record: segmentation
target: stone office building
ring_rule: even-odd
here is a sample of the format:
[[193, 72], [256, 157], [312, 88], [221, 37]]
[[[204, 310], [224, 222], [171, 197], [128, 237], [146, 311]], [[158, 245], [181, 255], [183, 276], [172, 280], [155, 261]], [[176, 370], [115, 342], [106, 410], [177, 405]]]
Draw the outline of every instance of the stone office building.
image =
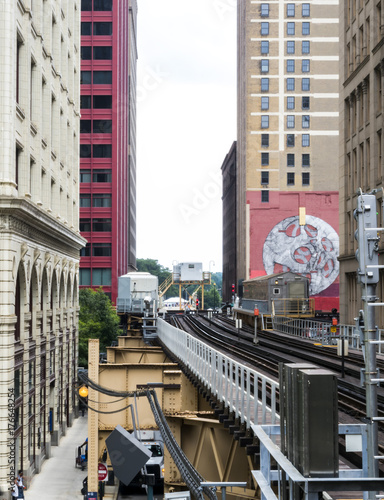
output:
[[0, 489], [6, 491], [15, 473], [21, 468], [27, 478], [40, 470], [43, 460], [49, 457], [51, 445], [56, 445], [74, 417], [76, 398], [74, 391], [77, 375], [78, 303], [79, 252], [86, 242], [79, 234], [78, 212], [80, 68], [80, 0], [2, 0], [0, 9], [2, 69], [0, 76], [0, 130], [1, 144], [0, 169], [0, 467]]

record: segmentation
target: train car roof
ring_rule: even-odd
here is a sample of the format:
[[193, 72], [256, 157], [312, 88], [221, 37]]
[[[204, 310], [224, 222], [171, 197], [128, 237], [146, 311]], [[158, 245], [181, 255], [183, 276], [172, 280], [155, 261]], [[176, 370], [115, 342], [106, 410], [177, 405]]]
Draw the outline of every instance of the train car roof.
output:
[[257, 277], [249, 279], [250, 280], [244, 280], [242, 284], [247, 283], [259, 281], [263, 281], [279, 277], [287, 276], [288, 275], [296, 277], [294, 278], [299, 278], [305, 280], [310, 280], [307, 277], [297, 273], [295, 273], [291, 271], [285, 271], [287, 272], [276, 273]]

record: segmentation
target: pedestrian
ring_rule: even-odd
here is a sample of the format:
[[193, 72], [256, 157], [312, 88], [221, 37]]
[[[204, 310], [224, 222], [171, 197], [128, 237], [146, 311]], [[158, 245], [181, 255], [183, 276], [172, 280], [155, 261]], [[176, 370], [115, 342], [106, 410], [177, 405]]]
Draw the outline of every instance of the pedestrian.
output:
[[19, 491], [18, 484], [18, 480], [16, 477], [14, 480], [14, 484], [12, 488], [12, 498], [16, 499], [17, 497], [18, 499]]
[[18, 498], [24, 498], [24, 491], [26, 488], [23, 482], [23, 471], [21, 470], [19, 470], [18, 477], [17, 476], [18, 486]]

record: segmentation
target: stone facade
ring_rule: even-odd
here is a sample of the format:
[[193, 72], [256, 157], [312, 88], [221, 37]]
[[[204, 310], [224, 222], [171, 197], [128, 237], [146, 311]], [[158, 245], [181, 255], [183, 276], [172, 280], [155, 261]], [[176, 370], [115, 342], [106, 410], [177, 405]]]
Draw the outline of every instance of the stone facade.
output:
[[78, 322], [78, 294], [79, 252], [86, 242], [79, 234], [78, 214], [80, 63], [80, 0], [1, 0], [0, 7], [2, 70], [0, 76], [0, 133], [2, 148], [0, 160], [0, 383], [0, 488], [6, 492], [14, 474], [21, 468], [27, 480], [40, 469], [43, 460], [49, 457], [51, 446], [56, 445], [74, 417], [76, 405]]
[[[341, 2], [340, 20], [342, 24], [341, 28], [340, 59], [341, 96], [340, 103], [340, 214], [340, 303], [341, 322], [354, 325], [354, 319], [362, 307], [361, 296], [361, 288], [357, 281], [356, 273], [358, 265], [355, 255], [357, 243], [354, 237], [356, 226], [353, 212], [357, 205], [357, 198], [360, 189], [366, 193], [376, 189], [378, 213], [378, 228], [383, 226], [383, 215], [379, 205], [383, 203], [383, 194], [382, 190], [384, 173], [383, 142], [384, 78], [384, 1], [351, 0], [347, 2]], [[382, 329], [384, 322], [384, 308], [375, 308], [377, 325]], [[381, 303], [384, 296], [384, 283], [382, 271], [380, 269], [380, 281], [377, 292]], [[380, 242], [381, 254], [384, 247], [383, 242]]]

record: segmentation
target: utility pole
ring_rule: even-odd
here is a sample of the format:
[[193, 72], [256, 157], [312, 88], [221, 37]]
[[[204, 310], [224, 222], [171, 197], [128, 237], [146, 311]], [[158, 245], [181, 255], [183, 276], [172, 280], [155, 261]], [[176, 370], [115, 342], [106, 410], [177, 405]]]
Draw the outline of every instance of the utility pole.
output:
[[[363, 352], [365, 360], [365, 370], [364, 377], [366, 392], [366, 401], [368, 461], [367, 467], [368, 477], [379, 477], [378, 454], [377, 394], [377, 381], [376, 344], [377, 331], [375, 323], [376, 287], [379, 280], [379, 268], [384, 266], [379, 266], [378, 255], [380, 237], [378, 232], [383, 230], [377, 227], [377, 202], [375, 194], [362, 194], [358, 195], [357, 208], [354, 212], [354, 216], [357, 221], [357, 229], [355, 236], [358, 242], [358, 249], [356, 253], [356, 257], [359, 263], [358, 275], [362, 288], [362, 299], [364, 303]], [[368, 498], [374, 500], [378, 492], [370, 492]]]

